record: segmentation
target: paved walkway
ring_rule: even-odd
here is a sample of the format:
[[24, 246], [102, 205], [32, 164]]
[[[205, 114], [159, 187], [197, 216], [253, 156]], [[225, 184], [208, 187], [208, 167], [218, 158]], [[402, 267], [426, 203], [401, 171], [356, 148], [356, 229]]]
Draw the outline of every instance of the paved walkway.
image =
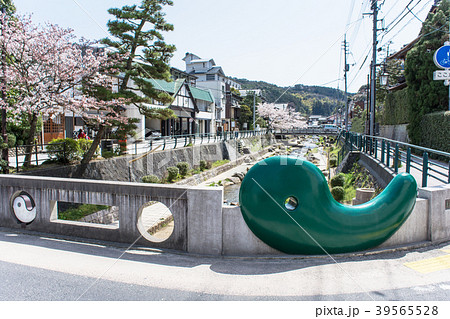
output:
[[[360, 256], [334, 256], [334, 260], [329, 257], [303, 258], [284, 257], [280, 258], [214, 258], [132, 249], [124, 253], [126, 246], [112, 247], [105, 243], [90, 244], [48, 237], [44, 235], [35, 236], [0, 228], [0, 258], [2, 289], [0, 287], [0, 300], [75, 300], [83, 294], [82, 300], [159, 300], [163, 298], [173, 300], [374, 300], [378, 301], [397, 300], [450, 300], [450, 263], [444, 260], [449, 258], [450, 244], [445, 244], [441, 246]], [[14, 280], [14, 275], [23, 268], [24, 272], [20, 279]], [[411, 263], [416, 263], [416, 267], [411, 267]]]
[[154, 226], [158, 225], [160, 223], [165, 221], [173, 215], [167, 206], [159, 202], [155, 202], [150, 205], [144, 208], [142, 212], [141, 221], [144, 228], [148, 230]]

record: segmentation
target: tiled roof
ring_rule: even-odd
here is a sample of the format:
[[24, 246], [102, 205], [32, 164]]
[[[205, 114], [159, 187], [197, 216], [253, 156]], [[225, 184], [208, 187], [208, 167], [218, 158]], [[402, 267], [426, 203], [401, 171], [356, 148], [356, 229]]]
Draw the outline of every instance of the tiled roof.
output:
[[185, 80], [183, 79], [178, 79], [174, 81], [170, 82], [164, 81], [166, 80], [152, 79], [145, 79], [145, 81], [150, 82], [156, 90], [164, 91], [168, 93], [173, 95], [177, 93], [183, 84]]
[[209, 91], [200, 89], [192, 86], [189, 86], [189, 88], [192, 94], [195, 99], [207, 101], [212, 103], [214, 100]]

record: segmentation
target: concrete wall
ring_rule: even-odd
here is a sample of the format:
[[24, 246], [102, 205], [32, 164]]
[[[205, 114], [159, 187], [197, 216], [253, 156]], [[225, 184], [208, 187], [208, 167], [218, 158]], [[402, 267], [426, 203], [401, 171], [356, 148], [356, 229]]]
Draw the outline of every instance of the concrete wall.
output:
[[269, 246], [256, 237], [248, 227], [244, 219], [238, 206], [223, 206], [223, 226], [222, 230], [223, 246], [223, 255], [245, 256], [252, 255], [282, 255], [285, 254]]
[[[173, 166], [182, 161], [189, 163], [190, 167], [198, 167], [201, 160], [214, 162], [219, 160], [228, 159], [233, 161], [238, 159], [243, 156], [236, 151], [237, 147], [237, 140], [222, 141], [222, 142], [198, 145], [176, 149], [169, 149], [161, 151], [157, 151], [144, 155], [131, 155], [118, 157], [106, 160], [99, 160], [89, 163], [85, 173], [82, 178], [87, 179], [118, 181], [140, 182], [143, 176], [152, 174], [159, 177], [163, 177], [168, 167]], [[65, 166], [20, 173], [22, 175], [43, 176], [60, 177], [64, 178], [71, 177], [77, 166]], [[266, 135], [240, 139], [243, 144], [252, 146], [252, 150], [259, 150], [276, 142], [272, 135]]]
[[375, 178], [381, 187], [385, 188], [390, 182], [393, 178], [392, 170], [389, 169], [385, 164], [381, 163], [381, 161], [373, 159], [373, 158], [362, 152], [358, 152], [359, 156], [359, 160], [358, 163], [367, 169], [371, 175]]
[[[0, 175], [0, 226], [12, 228], [24, 228], [35, 231], [102, 240], [128, 243], [132, 243], [137, 239], [137, 245], [160, 248], [167, 248], [196, 253], [211, 254], [215, 255], [220, 254], [222, 245], [221, 237], [216, 238], [215, 229], [221, 230], [221, 216], [223, 192], [222, 188], [167, 186], [162, 185], [88, 180]], [[61, 220], [57, 220], [56, 201], [76, 203], [99, 204], [119, 207], [119, 226], [95, 224]], [[150, 201], [158, 201], [166, 205], [170, 210], [174, 218], [174, 230], [169, 239], [163, 242], [150, 242], [142, 236], [138, 229], [137, 224], [141, 208]], [[31, 195], [36, 204], [37, 217], [33, 222], [27, 225], [19, 223], [13, 214], [10, 204], [11, 197], [18, 191], [24, 191]], [[219, 230], [217, 237], [221, 234]]]
[[383, 248], [388, 247], [392, 247], [427, 241], [429, 240], [429, 233], [428, 216], [429, 218], [428, 200], [420, 198], [417, 198], [415, 206], [409, 217], [396, 233], [379, 247]]
[[[256, 237], [247, 226], [238, 207], [222, 206], [224, 190], [220, 187], [186, 187], [182, 186], [86, 180], [5, 175], [0, 175], [0, 227], [25, 228], [29, 230], [93, 239], [129, 243], [135, 242], [141, 246], [174, 249], [191, 253], [213, 255], [282, 255], [284, 254], [268, 246]], [[426, 241], [439, 242], [450, 239], [450, 209], [445, 209], [446, 201], [450, 201], [450, 185], [440, 187], [430, 187], [419, 190], [419, 197], [410, 217], [394, 235], [380, 247], [389, 247]], [[116, 206], [119, 208], [119, 226], [107, 225], [58, 220], [56, 206], [58, 201]], [[148, 241], [149, 235], [143, 236], [138, 227], [138, 220], [143, 206], [150, 201], [159, 201], [169, 208], [174, 218], [174, 232], [165, 242]], [[18, 191], [24, 191], [32, 196], [36, 204], [37, 217], [33, 222], [27, 225], [19, 223], [15, 217], [10, 206], [11, 197]]]
[[429, 239], [433, 242], [438, 242], [445, 241], [450, 239], [450, 184], [440, 186], [421, 188], [419, 190], [419, 197], [428, 199], [429, 205], [429, 211], [428, 222], [430, 234]]
[[381, 125], [380, 128], [380, 136], [383, 137], [390, 139], [395, 140], [406, 143], [409, 143], [409, 139], [407, 131], [407, 125], [409, 124], [402, 124], [400, 125]]

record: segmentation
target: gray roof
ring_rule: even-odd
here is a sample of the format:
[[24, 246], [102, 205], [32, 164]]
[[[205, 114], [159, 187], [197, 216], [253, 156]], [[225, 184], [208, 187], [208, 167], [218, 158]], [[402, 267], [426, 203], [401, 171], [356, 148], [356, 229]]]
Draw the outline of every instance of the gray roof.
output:
[[208, 74], [221, 74], [225, 76], [225, 74], [222, 68], [223, 67], [217, 66], [211, 68], [205, 73]]

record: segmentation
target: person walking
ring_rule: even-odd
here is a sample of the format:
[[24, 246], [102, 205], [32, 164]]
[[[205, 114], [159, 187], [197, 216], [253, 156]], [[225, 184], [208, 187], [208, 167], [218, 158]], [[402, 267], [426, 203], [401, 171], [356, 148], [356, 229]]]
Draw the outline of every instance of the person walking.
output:
[[80, 129], [78, 132], [77, 138], [80, 139], [86, 139], [87, 137], [86, 133], [82, 130], [84, 129]]

